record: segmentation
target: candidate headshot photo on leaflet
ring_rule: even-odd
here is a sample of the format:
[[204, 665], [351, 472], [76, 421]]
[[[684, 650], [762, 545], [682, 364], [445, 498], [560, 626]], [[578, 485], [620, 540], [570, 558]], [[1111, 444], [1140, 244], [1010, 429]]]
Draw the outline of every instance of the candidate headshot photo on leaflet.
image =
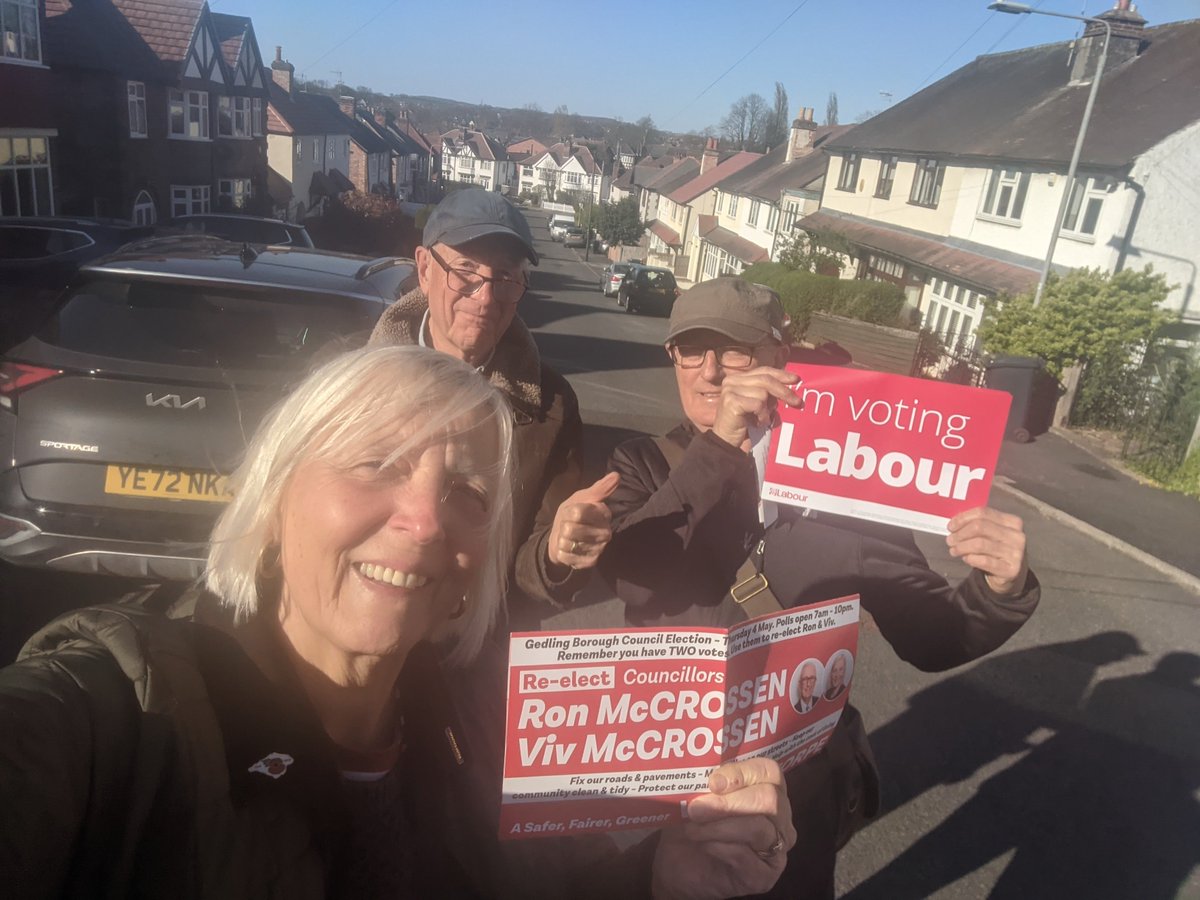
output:
[[837, 650], [830, 659], [826, 666], [827, 678], [825, 689], [822, 693], [822, 700], [833, 701], [841, 697], [849, 687], [853, 669], [853, 659], [848, 650]]
[[805, 714], [813, 710], [823, 691], [824, 675], [822, 664], [816, 658], [809, 658], [802, 663], [793, 675], [790, 687], [790, 696], [793, 707], [801, 714]]

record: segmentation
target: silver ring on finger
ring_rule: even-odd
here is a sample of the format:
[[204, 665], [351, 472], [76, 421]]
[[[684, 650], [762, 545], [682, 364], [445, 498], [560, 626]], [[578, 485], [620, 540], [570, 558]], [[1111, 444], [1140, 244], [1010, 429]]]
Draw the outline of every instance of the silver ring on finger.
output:
[[573, 554], [578, 554], [579, 550], [582, 545], [578, 540], [573, 540], [571, 546], [570, 552]]
[[776, 839], [770, 846], [763, 850], [755, 849], [754, 851], [758, 857], [764, 861], [769, 861], [775, 857], [783, 848], [784, 844], [784, 839], [782, 834], [779, 830], [778, 826], [775, 826], [776, 830]]

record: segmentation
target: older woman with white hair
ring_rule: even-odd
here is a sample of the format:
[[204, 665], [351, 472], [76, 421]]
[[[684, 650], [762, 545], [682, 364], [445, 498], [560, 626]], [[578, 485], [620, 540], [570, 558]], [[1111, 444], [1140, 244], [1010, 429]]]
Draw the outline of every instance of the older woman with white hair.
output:
[[724, 766], [713, 775], [713, 792], [691, 801], [689, 825], [659, 834], [619, 855], [609, 841], [558, 839], [499, 844], [497, 837], [503, 681], [477, 659], [500, 606], [511, 533], [511, 414], [501, 395], [466, 364], [432, 351], [405, 346], [359, 351], [334, 359], [302, 383], [263, 424], [234, 480], [234, 497], [214, 531], [206, 584], [164, 610], [146, 599], [79, 611], [45, 628], [0, 676], [0, 878], [9, 896], [32, 897], [359, 898], [596, 896], [720, 897], [759, 892], [774, 884], [794, 835], [778, 768], [765, 759]]

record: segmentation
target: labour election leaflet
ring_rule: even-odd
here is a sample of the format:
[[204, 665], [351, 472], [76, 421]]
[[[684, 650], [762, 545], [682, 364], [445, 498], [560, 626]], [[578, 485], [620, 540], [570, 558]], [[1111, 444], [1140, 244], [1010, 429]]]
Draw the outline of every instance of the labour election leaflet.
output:
[[792, 364], [787, 368], [802, 378], [797, 390], [804, 400], [802, 409], [779, 407], [780, 422], [772, 436], [762, 490], [762, 499], [945, 535], [949, 519], [959, 512], [986, 505], [1012, 399], [1010, 393], [842, 367]]
[[507, 717], [500, 837], [508, 839], [662, 826], [685, 819], [687, 800], [707, 791], [707, 776], [722, 762], [766, 755], [777, 760], [785, 772], [825, 746], [847, 702], [857, 649], [859, 599], [856, 595], [759, 617], [729, 628], [635, 628], [512, 634], [510, 641]]

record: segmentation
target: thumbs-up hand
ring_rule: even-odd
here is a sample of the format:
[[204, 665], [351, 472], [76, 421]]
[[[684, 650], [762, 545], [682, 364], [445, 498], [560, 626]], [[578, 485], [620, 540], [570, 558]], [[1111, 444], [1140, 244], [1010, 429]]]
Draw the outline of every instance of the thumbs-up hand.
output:
[[548, 541], [548, 554], [551, 562], [576, 569], [592, 568], [612, 536], [610, 511], [604, 502], [620, 485], [619, 473], [611, 472], [591, 485], [574, 493], [560, 505], [555, 515]]

